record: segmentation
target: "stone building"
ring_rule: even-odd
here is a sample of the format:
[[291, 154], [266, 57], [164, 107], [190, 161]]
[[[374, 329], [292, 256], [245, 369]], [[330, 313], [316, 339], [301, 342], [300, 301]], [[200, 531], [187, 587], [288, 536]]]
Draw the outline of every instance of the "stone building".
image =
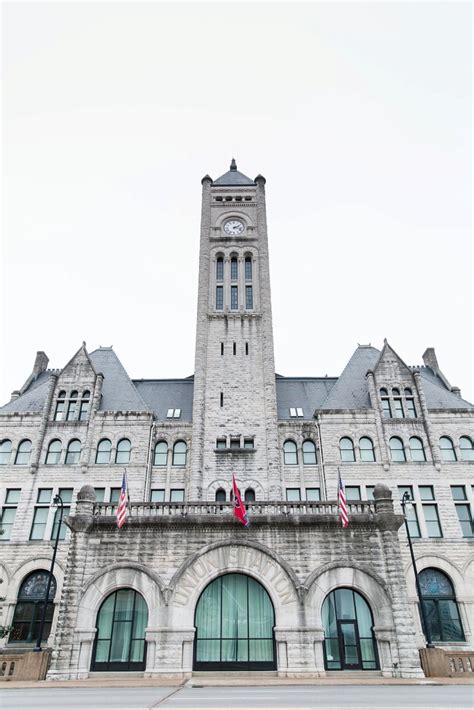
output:
[[[243, 176], [233, 160], [229, 171], [216, 180], [203, 177], [197, 325], [194, 376], [172, 380], [131, 380], [112, 347], [88, 352], [84, 343], [63, 369], [50, 371], [46, 354], [39, 352], [28, 380], [0, 410], [0, 503], [2, 507], [2, 534], [0, 538], [0, 618], [3, 650], [31, 648], [37, 636], [53, 542], [59, 529], [59, 550], [43, 639], [53, 650], [49, 678], [82, 678], [95, 671], [142, 671], [146, 677], [189, 674], [194, 670], [267, 670], [290, 676], [315, 676], [355, 670], [407, 677], [421, 676], [418, 650], [424, 643], [399, 499], [406, 490], [414, 501], [407, 514], [433, 643], [455, 650], [472, 649], [474, 560], [472, 523], [474, 446], [474, 408], [441, 372], [433, 348], [425, 350], [422, 366], [407, 366], [387, 341], [381, 349], [359, 345], [339, 377], [286, 377], [275, 374], [264, 178]], [[232, 516], [231, 483], [233, 473], [247, 505], [251, 524], [245, 529]], [[130, 503], [126, 526], [118, 530], [115, 515], [124, 468], [128, 477]], [[340, 471], [349, 503], [350, 525], [343, 530], [338, 517], [337, 492]], [[60, 493], [67, 520], [59, 527], [59, 511], [51, 502]]]

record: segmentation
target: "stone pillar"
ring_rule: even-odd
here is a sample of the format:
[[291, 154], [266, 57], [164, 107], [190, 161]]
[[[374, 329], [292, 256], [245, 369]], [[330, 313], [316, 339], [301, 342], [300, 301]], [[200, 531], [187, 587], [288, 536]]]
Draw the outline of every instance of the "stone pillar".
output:
[[193, 648], [195, 633], [195, 628], [168, 628], [164, 627], [156, 628], [148, 627], [146, 631], [147, 651], [147, 662], [144, 677], [149, 678], [182, 678], [191, 677], [193, 662]]
[[66, 680], [87, 677], [89, 670], [86, 666], [87, 660], [86, 654], [94, 638], [95, 630], [89, 629], [81, 630], [75, 628], [77, 614], [82, 588], [86, 574], [87, 549], [89, 537], [88, 533], [94, 522], [93, 509], [96, 498], [93, 486], [84, 485], [77, 495], [76, 514], [73, 518], [66, 518], [66, 523], [71, 529], [72, 533], [67, 556], [63, 587], [51, 664], [47, 677], [48, 680]]
[[80, 463], [83, 475], [87, 472], [90, 456], [91, 440], [93, 435], [95, 419], [100, 403], [103, 381], [103, 374], [98, 372], [96, 379], [93, 392], [91, 394], [91, 403], [90, 407], [86, 437], [84, 444], [82, 448]]
[[367, 381], [371, 404], [374, 412], [378, 443], [381, 456], [381, 461], [385, 468], [388, 468], [389, 460], [382, 419], [378, 402], [377, 390], [375, 382], [375, 375], [370, 369], [367, 373]]
[[412, 617], [409, 606], [406, 582], [398, 535], [398, 530], [403, 522], [403, 516], [395, 514], [393, 510], [392, 492], [388, 487], [382, 484], [376, 484], [374, 491], [376, 517], [380, 533], [385, 565], [385, 577], [392, 604], [391, 609], [394, 628], [394, 641], [391, 645], [392, 664], [396, 664], [401, 677], [423, 677], [416, 641], [415, 631]]
[[432, 428], [431, 421], [421, 380], [420, 372], [413, 372], [416, 389], [417, 391], [428, 441], [433, 461], [439, 470], [441, 463], [441, 458], [438, 443], [435, 439], [434, 433]]
[[43, 407], [38, 435], [31, 457], [30, 471], [33, 475], [37, 472], [46, 431], [47, 425], [49, 419], [53, 397], [58, 377], [58, 376], [54, 374], [50, 376], [47, 395]]

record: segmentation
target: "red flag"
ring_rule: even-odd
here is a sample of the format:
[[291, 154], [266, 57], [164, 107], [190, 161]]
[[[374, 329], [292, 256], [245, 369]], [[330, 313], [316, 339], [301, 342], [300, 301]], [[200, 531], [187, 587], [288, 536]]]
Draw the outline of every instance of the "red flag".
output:
[[339, 508], [339, 515], [343, 528], [347, 528], [349, 524], [348, 509], [346, 499], [344, 486], [341, 479], [339, 474], [338, 496]]
[[119, 529], [123, 526], [126, 521], [127, 513], [127, 496], [128, 498], [127, 483], [126, 472], [124, 472], [123, 477], [120, 496], [119, 503], [116, 514], [117, 521], [117, 525]]
[[249, 522], [245, 506], [242, 501], [240, 493], [235, 480], [235, 476], [233, 474], [233, 502], [234, 506], [233, 511], [234, 515], [245, 527], [249, 527]]

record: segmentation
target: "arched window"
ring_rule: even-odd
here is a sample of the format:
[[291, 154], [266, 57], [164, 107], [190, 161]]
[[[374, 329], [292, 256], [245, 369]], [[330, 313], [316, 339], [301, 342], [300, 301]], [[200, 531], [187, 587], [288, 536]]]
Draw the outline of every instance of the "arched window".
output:
[[90, 400], [90, 391], [85, 390], [82, 395], [79, 414], [79, 420], [82, 421], [87, 420], [89, 412]]
[[455, 451], [453, 443], [451, 439], [446, 436], [444, 436], [439, 439], [442, 460], [446, 462], [456, 461], [457, 460]]
[[81, 443], [78, 439], [74, 439], [69, 442], [66, 453], [65, 464], [71, 465], [74, 464], [78, 464], [80, 460], [81, 447]]
[[276, 670], [274, 635], [275, 614], [271, 600], [267, 592], [261, 584], [247, 575], [230, 573], [214, 579], [204, 590], [197, 603], [195, 615], [194, 670]]
[[344, 437], [340, 439], [339, 443], [341, 462], [355, 462], [355, 457], [354, 446], [352, 440], [348, 437]]
[[154, 453], [154, 466], [166, 466], [168, 457], [168, 445], [166, 441], [158, 441], [155, 446]]
[[359, 441], [360, 455], [361, 461], [368, 462], [375, 462], [375, 457], [374, 448], [372, 440], [368, 437], [361, 437]]
[[392, 388], [392, 395], [395, 396], [400, 396], [400, 392], [399, 388]]
[[[9, 644], [20, 643], [31, 643], [37, 640], [42, 615], [43, 605], [49, 577], [49, 572], [42, 570], [37, 570], [26, 577], [20, 586], [9, 638]], [[54, 609], [53, 601], [56, 593], [56, 582], [53, 576], [49, 592], [45, 623], [42, 635], [42, 641], [46, 641], [50, 633]]]
[[15, 459], [15, 465], [27, 465], [29, 462], [32, 448], [32, 444], [30, 440], [26, 439], [21, 441], [18, 447]]
[[45, 463], [51, 465], [60, 463], [61, 451], [61, 447], [62, 447], [60, 439], [53, 439], [49, 444], [46, 456]]
[[457, 642], [464, 641], [464, 635], [453, 585], [448, 576], [436, 568], [428, 568], [421, 571], [419, 575], [419, 582], [425, 611], [425, 615], [429, 628], [432, 641], [445, 642]]
[[187, 445], [185, 441], [177, 441], [174, 445], [173, 449], [173, 453], [172, 466], [185, 466], [187, 457]]
[[231, 259], [231, 280], [233, 281], [237, 281], [238, 277], [238, 260], [236, 256], [232, 256]]
[[225, 502], [226, 500], [226, 493], [224, 489], [220, 488], [216, 490], [215, 497], [216, 502]]
[[75, 420], [76, 412], [78, 395], [78, 391], [73, 391], [70, 396], [68, 405], [67, 416], [67, 421]]
[[461, 455], [462, 460], [467, 461], [474, 461], [474, 442], [467, 436], [462, 436], [459, 441], [460, 445]]
[[117, 445], [115, 461], [116, 464], [127, 464], [130, 462], [131, 444], [130, 440], [125, 438], [120, 440]]
[[106, 464], [110, 463], [112, 445], [110, 439], [102, 439], [98, 444], [97, 448], [95, 464]]
[[317, 462], [316, 452], [316, 448], [315, 443], [311, 440], [305, 440], [302, 445], [303, 459], [303, 464], [308, 465], [315, 465]]
[[5, 439], [0, 444], [0, 465], [7, 465], [10, 460], [12, 448], [12, 444], [11, 440]]
[[284, 465], [295, 465], [298, 463], [297, 456], [297, 447], [295, 442], [291, 440], [284, 441], [283, 451], [284, 455]]
[[245, 280], [248, 281], [252, 281], [252, 259], [250, 256], [246, 256], [245, 259]]
[[411, 458], [411, 460], [415, 462], [426, 462], [426, 457], [425, 452], [422, 440], [418, 437], [412, 437], [409, 439], [409, 443]]
[[385, 388], [381, 388], [380, 390], [380, 394], [383, 398], [383, 396], [388, 396], [388, 390]]
[[322, 617], [325, 634], [324, 646], [325, 666], [327, 670], [378, 670], [378, 661], [376, 644], [373, 631], [373, 618], [371, 610], [367, 602], [360, 594], [349, 588], [339, 588], [330, 593], [326, 598], [322, 607]]
[[110, 594], [100, 607], [96, 623], [97, 631], [93, 651], [91, 671], [139, 671], [145, 669], [146, 650], [145, 631], [148, 620], [148, 609], [145, 601], [139, 593], [131, 589], [124, 588]]
[[406, 456], [404, 448], [403, 441], [398, 437], [391, 437], [389, 441], [391, 460], [394, 462], [406, 462]]
[[411, 397], [412, 395], [412, 390], [409, 388], [405, 388], [404, 391], [405, 396], [407, 397]]
[[54, 420], [57, 421], [63, 421], [65, 412], [65, 407], [66, 391], [60, 391], [58, 395], [55, 411]]
[[245, 492], [244, 498], [245, 502], [254, 502], [256, 499], [255, 490], [251, 488], [247, 488]]
[[222, 256], [219, 256], [216, 261], [216, 281], [220, 282], [223, 281], [224, 275], [224, 261]]

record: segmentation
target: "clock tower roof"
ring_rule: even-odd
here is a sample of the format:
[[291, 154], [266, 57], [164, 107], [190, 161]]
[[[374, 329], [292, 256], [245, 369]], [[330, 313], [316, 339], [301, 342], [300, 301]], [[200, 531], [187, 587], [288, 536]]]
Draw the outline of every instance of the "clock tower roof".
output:
[[238, 171], [235, 159], [233, 157], [232, 159], [229, 171], [221, 176], [213, 182], [213, 186], [230, 186], [228, 187], [240, 186], [255, 185], [254, 181], [242, 173]]

